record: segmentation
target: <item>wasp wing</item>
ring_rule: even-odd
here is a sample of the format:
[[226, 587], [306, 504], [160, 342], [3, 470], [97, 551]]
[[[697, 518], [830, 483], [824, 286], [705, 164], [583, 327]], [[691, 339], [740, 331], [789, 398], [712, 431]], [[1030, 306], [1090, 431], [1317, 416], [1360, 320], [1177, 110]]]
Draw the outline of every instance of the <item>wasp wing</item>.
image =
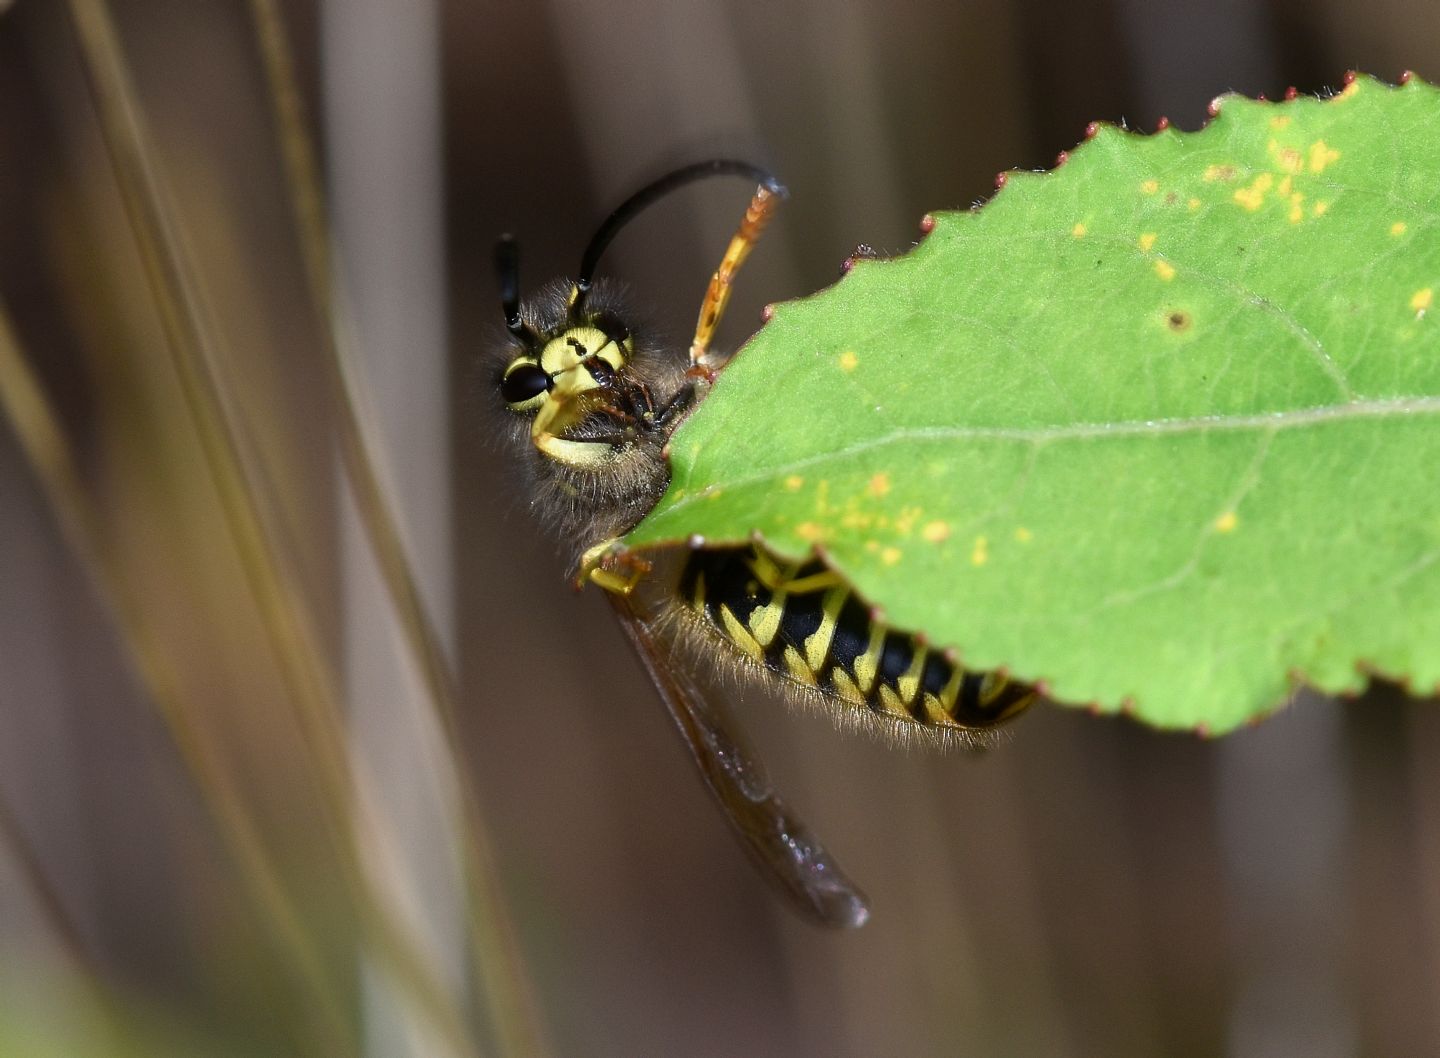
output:
[[626, 634], [657, 689], [705, 781], [752, 858], [802, 915], [829, 927], [853, 928], [864, 924], [870, 914], [865, 896], [844, 874], [826, 850], [773, 792], [766, 774], [721, 706], [701, 693], [687, 667], [657, 639], [652, 623], [643, 618], [630, 598], [612, 594], [610, 598]]

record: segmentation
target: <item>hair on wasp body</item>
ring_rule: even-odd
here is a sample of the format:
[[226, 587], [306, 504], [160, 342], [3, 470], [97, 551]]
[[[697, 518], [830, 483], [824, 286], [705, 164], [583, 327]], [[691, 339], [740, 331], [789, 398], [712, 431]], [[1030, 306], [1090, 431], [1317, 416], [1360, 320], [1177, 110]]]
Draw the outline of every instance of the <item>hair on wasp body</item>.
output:
[[[728, 301], [734, 277], [786, 192], [770, 173], [741, 161], [713, 160], [682, 168], [640, 189], [607, 218], [586, 248], [576, 280], [555, 282], [522, 299], [516, 242], [504, 236], [495, 252], [508, 341], [495, 362], [494, 385], [508, 432], [532, 480], [531, 504], [574, 556], [579, 578], [605, 588], [625, 632], [658, 691], [702, 776], [753, 859], [801, 912], [828, 926], [858, 926], [869, 916], [865, 898], [775, 793], [720, 700], [697, 680], [696, 661], [786, 690], [788, 698], [828, 710], [844, 724], [894, 732], [933, 731], [971, 745], [1031, 703], [1034, 692], [997, 674], [966, 671], [951, 653], [934, 649], [919, 635], [890, 627], [818, 558], [785, 562], [757, 542], [746, 548], [710, 549], [696, 540], [688, 552], [654, 568], [613, 544], [657, 503], [670, 478], [665, 446], [679, 423], [705, 396], [719, 369], [709, 345]], [[679, 187], [713, 176], [742, 176], [757, 185], [744, 215], [708, 285], [688, 353], [657, 342], [628, 306], [616, 285], [595, 275], [609, 241], [635, 216]]]

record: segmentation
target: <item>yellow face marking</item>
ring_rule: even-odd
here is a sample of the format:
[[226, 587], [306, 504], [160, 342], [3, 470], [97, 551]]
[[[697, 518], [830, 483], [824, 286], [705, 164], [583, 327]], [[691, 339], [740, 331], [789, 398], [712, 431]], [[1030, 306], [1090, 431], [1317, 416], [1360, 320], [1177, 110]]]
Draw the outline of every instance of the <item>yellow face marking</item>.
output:
[[858, 357], [853, 351], [847, 350], [840, 354], [838, 361], [839, 365], [844, 372], [848, 373], [854, 371], [860, 361]]
[[1138, 245], [1141, 251], [1148, 252], [1154, 245], [1157, 237], [1155, 233], [1151, 232], [1147, 232], [1140, 235], [1138, 241]]
[[1398, 221], [1391, 225], [1389, 231], [1392, 236], [1399, 236], [1404, 234], [1407, 229], [1406, 222]]
[[1167, 282], [1173, 279], [1176, 273], [1175, 269], [1168, 261], [1162, 260], [1157, 260], [1154, 264], [1154, 269], [1157, 276], [1163, 281]]
[[547, 343], [539, 357], [539, 366], [554, 378], [554, 396], [561, 398], [572, 396], [600, 387], [585, 365], [594, 360], [602, 361], [615, 370], [622, 369], [628, 357], [628, 345], [614, 341], [597, 328], [590, 326], [577, 326], [570, 329]]
[[1082, 222], [1077, 222], [1072, 229], [1072, 235], [1076, 238], [1081, 238], [1085, 236], [1087, 232], [1087, 226]]
[[1318, 140], [1309, 148], [1308, 159], [1308, 169], [1314, 173], [1320, 173], [1340, 158], [1340, 152], [1327, 146], [1323, 140]]
[[976, 537], [972, 548], [971, 559], [972, 564], [978, 567], [984, 565], [988, 560], [988, 540], [984, 535]]
[[727, 606], [721, 605], [719, 609], [723, 629], [733, 644], [742, 652], [758, 663], [763, 661], [763, 649], [747, 629]]
[[951, 530], [949, 523], [939, 520], [928, 522], [921, 531], [922, 537], [929, 542], [936, 543], [942, 542], [950, 536]]
[[805, 660], [811, 669], [818, 672], [823, 666], [830, 650], [841, 608], [850, 593], [845, 587], [834, 587], [825, 592], [821, 602], [822, 616], [820, 626], [805, 641], [803, 645]]
[[535, 444], [545, 455], [559, 463], [575, 467], [597, 467], [617, 458], [617, 454], [608, 444], [567, 440], [563, 438], [548, 435], [536, 439]]
[[1215, 520], [1215, 531], [1222, 533], [1230, 533], [1238, 526], [1238, 517], [1234, 511], [1227, 511]]

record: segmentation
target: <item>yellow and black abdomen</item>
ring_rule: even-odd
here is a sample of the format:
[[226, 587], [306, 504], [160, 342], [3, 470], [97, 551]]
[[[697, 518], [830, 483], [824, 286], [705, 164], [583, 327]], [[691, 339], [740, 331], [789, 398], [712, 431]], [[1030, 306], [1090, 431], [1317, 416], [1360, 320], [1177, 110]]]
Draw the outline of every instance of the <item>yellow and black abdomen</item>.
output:
[[982, 729], [998, 724], [1026, 708], [1036, 696], [1033, 689], [994, 673], [969, 672], [915, 635], [889, 628], [875, 619], [839, 576], [815, 559], [799, 565], [781, 563], [761, 547], [691, 552], [681, 577], [680, 592], [686, 607], [750, 659], [781, 677], [889, 718], [940, 728]]

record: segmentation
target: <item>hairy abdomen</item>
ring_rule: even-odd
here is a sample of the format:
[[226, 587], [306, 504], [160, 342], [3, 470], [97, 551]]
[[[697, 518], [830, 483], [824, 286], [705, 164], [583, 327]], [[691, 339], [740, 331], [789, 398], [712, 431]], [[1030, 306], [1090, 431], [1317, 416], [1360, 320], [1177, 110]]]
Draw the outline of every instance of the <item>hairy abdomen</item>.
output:
[[1034, 690], [994, 673], [969, 672], [915, 636], [877, 622], [839, 576], [814, 559], [799, 566], [781, 563], [760, 547], [694, 551], [689, 556], [680, 581], [681, 600], [692, 613], [753, 662], [790, 681], [846, 703], [863, 706], [881, 716], [931, 727], [976, 730], [991, 727], [1025, 709], [1036, 696]]

